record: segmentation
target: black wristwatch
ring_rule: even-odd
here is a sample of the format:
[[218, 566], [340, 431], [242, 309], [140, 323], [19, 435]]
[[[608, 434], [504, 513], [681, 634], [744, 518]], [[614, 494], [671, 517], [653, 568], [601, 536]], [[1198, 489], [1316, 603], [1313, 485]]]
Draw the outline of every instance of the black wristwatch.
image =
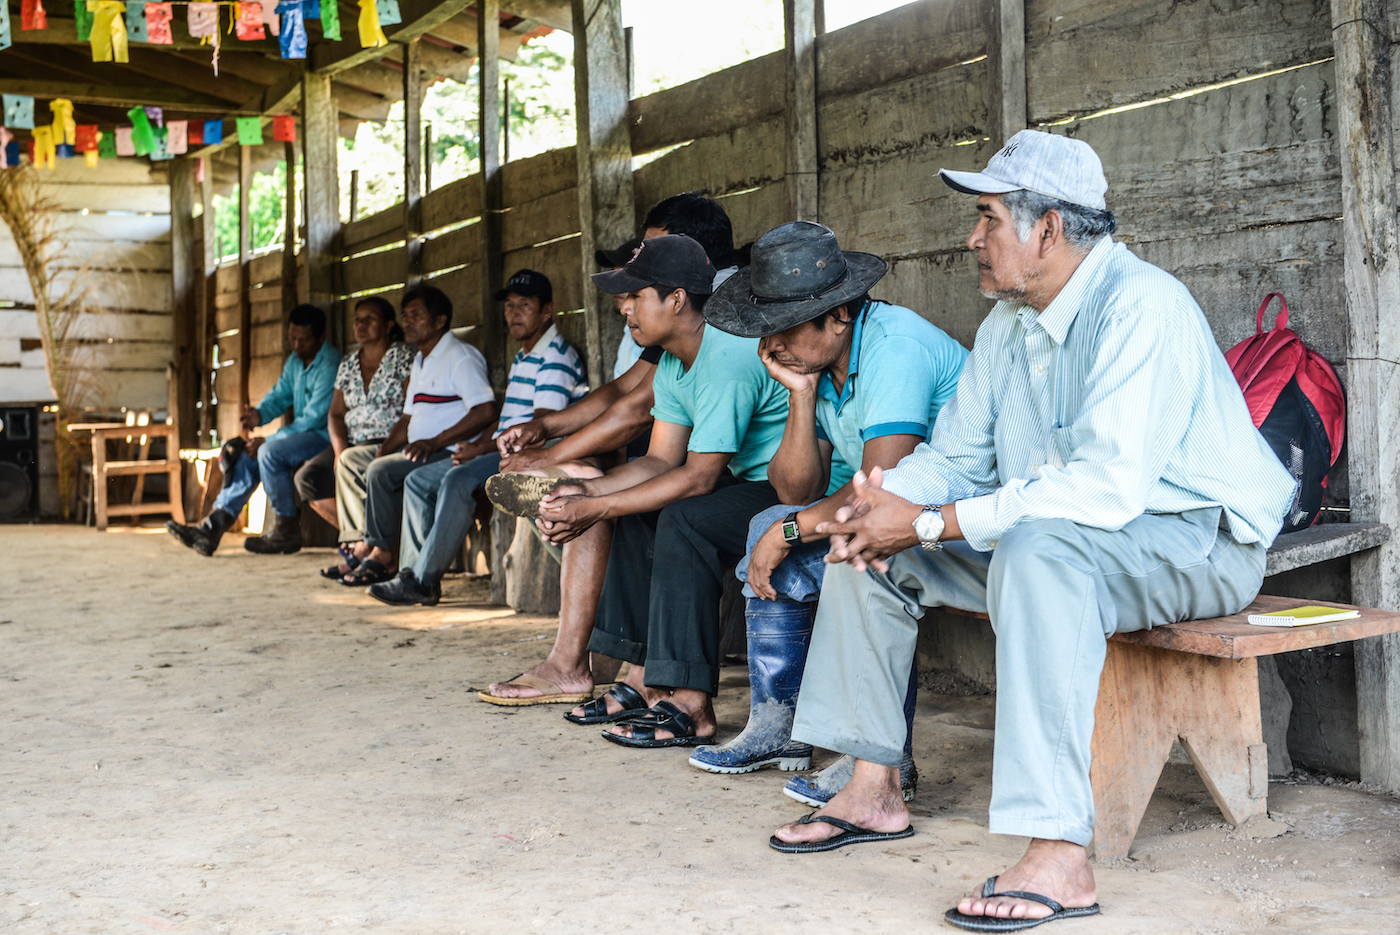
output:
[[789, 544], [795, 544], [800, 541], [801, 535], [797, 521], [798, 511], [794, 511], [785, 517], [782, 521], [781, 529], [784, 541]]

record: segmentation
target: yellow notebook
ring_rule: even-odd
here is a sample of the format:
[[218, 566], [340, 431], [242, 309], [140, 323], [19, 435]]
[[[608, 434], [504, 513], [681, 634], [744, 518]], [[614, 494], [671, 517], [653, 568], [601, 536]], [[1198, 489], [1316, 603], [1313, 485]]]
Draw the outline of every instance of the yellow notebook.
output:
[[1279, 627], [1293, 627], [1331, 622], [1355, 618], [1359, 616], [1359, 612], [1355, 610], [1348, 610], [1331, 607], [1310, 605], [1297, 607], [1263, 614], [1249, 614], [1248, 622], [1255, 625]]

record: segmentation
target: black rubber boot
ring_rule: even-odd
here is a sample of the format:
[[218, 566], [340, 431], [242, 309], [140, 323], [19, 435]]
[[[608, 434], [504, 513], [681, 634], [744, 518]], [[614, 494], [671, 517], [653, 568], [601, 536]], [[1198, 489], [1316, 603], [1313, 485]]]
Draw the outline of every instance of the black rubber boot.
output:
[[207, 557], [212, 555], [217, 548], [223, 534], [234, 523], [235, 517], [222, 509], [215, 509], [198, 524], [193, 526], [179, 524], [172, 520], [166, 522], [166, 528], [174, 537], [184, 545]]
[[299, 515], [283, 516], [275, 513], [274, 529], [259, 536], [246, 538], [244, 545], [246, 550], [259, 554], [291, 554], [299, 551], [302, 545]]

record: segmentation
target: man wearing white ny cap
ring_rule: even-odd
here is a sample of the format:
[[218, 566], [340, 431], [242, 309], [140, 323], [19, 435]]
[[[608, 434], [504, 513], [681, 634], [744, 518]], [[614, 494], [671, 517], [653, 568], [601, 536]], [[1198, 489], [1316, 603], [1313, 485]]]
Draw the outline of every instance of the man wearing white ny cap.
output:
[[979, 217], [967, 244], [976, 254], [982, 294], [999, 300], [979, 329], [955, 396], [941, 411], [928, 441], [886, 473], [857, 474], [851, 502], [818, 531], [832, 534], [832, 546], [793, 731], [793, 739], [857, 756], [856, 774], [846, 788], [814, 815], [779, 829], [770, 843], [780, 851], [801, 852], [912, 834], [897, 775], [906, 730], [901, 708], [923, 608], [941, 606], [989, 613], [997, 638], [997, 707], [990, 822], [991, 832], [1032, 838], [1024, 857], [944, 916], [957, 927], [1009, 932], [1054, 919], [1098, 913], [1094, 880], [1085, 854], [1095, 826], [1089, 746], [1107, 636], [1181, 620], [1235, 613], [1255, 597], [1267, 552], [1293, 496], [1293, 480], [1258, 433], [1199, 307], [1180, 282], [1112, 241], [1116, 222], [1104, 205], [1107, 186], [1098, 157], [1086, 143], [1042, 132], [1021, 131], [978, 173], [942, 171], [945, 183], [976, 198]]

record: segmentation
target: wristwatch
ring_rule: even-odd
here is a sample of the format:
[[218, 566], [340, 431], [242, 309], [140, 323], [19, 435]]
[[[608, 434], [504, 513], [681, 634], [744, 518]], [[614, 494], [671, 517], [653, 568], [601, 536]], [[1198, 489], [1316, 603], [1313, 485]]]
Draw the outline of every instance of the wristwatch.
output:
[[784, 541], [789, 544], [795, 544], [800, 541], [801, 535], [797, 521], [798, 511], [794, 511], [782, 519], [781, 531]]
[[925, 508], [913, 522], [913, 527], [923, 549], [927, 551], [936, 551], [942, 549], [943, 545], [940, 540], [945, 528], [945, 523], [941, 514], [941, 507], [930, 505]]

